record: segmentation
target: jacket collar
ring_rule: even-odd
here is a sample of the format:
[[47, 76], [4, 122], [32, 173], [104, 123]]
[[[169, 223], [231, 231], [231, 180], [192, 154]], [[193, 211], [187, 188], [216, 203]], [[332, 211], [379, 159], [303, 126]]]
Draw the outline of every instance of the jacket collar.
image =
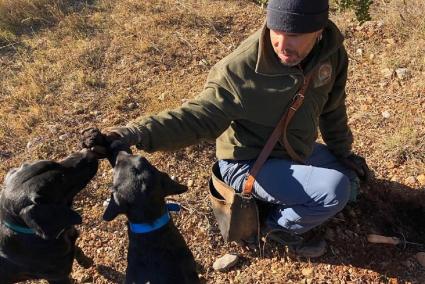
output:
[[[262, 75], [271, 76], [279, 76], [299, 73], [299, 69], [296, 67], [288, 67], [281, 64], [275, 54], [270, 41], [270, 30], [266, 27], [266, 23], [264, 23], [260, 31], [257, 61], [255, 69], [255, 72]], [[342, 34], [333, 22], [329, 20], [327, 25], [324, 30], [322, 35], [322, 39], [318, 45], [314, 47], [312, 52], [316, 53], [306, 65], [305, 72], [306, 73], [311, 70], [320, 62], [325, 60], [338, 49], [342, 46], [343, 40]]]

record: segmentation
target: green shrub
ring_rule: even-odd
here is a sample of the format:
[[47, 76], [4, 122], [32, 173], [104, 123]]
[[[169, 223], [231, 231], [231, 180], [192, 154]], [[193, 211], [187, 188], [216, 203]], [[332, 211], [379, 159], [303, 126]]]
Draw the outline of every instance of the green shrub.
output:
[[351, 9], [353, 9], [355, 13], [357, 20], [361, 23], [365, 22], [366, 21], [371, 20], [371, 15], [370, 17], [369, 9], [371, 5], [373, 2], [373, 0], [336, 0], [336, 4], [337, 4], [340, 10]]

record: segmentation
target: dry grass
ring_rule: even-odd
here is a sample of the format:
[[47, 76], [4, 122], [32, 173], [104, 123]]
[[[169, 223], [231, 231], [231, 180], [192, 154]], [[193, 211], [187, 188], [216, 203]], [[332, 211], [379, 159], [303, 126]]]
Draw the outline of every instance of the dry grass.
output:
[[28, 31], [35, 30], [42, 26], [50, 26], [58, 22], [64, 18], [64, 13], [74, 1], [64, 0], [0, 0], [0, 27], [11, 32], [19, 34]]
[[[94, 5], [81, 4], [79, 9], [66, 7], [67, 1], [0, 1], [0, 13], [4, 13], [6, 4], [14, 8], [14, 16], [0, 17], [0, 38], [9, 38], [3, 42], [20, 43], [0, 51], [0, 181], [10, 167], [20, 165], [23, 161], [43, 158], [58, 159], [77, 149], [80, 130], [90, 125], [105, 127], [124, 124], [142, 114], [153, 113], [180, 105], [184, 101], [193, 97], [201, 90], [209, 69], [263, 23], [264, 11], [250, 1], [200, 0], [122, 1], [100, 0]], [[395, 174], [401, 182], [408, 176], [424, 173], [425, 93], [425, 60], [423, 56], [424, 20], [421, 14], [425, 5], [422, 0], [401, 1], [378, 1], [373, 5], [372, 14], [375, 20], [360, 27], [350, 11], [332, 16], [346, 35], [346, 44], [351, 60], [349, 81], [347, 86], [350, 121], [356, 138], [355, 150], [366, 156], [377, 177], [388, 181]], [[287, 260], [282, 251], [273, 252], [274, 259], [260, 259], [252, 252], [236, 270], [221, 274], [211, 270], [212, 260], [230, 247], [224, 245], [211, 223], [211, 212], [206, 201], [205, 188], [214, 148], [202, 145], [173, 153], [157, 153], [149, 156], [153, 163], [174, 175], [182, 182], [193, 181], [194, 185], [189, 193], [180, 198], [191, 210], [178, 219], [178, 224], [204, 269], [203, 276], [212, 283], [260, 279], [291, 279], [299, 282], [307, 279], [299, 272], [306, 267], [314, 267], [318, 283], [340, 279], [359, 279], [367, 283], [391, 278], [390, 269], [355, 266], [354, 270], [348, 265], [335, 265], [335, 255], [329, 255], [329, 264], [311, 263]], [[100, 222], [102, 200], [108, 196], [109, 167], [103, 164], [96, 178], [78, 202], [85, 212], [81, 243], [98, 262], [123, 272], [125, 247], [114, 232], [123, 230], [117, 221], [113, 230]], [[408, 79], [382, 76], [381, 70], [388, 68], [392, 70], [399, 67], [407, 67], [411, 73]], [[94, 283], [112, 283], [94, 269], [87, 272], [76, 266], [74, 275], [92, 274]], [[324, 271], [333, 277], [320, 280], [318, 270]], [[266, 267], [259, 275], [258, 266], [265, 267], [270, 266], [278, 272], [270, 273]], [[407, 278], [417, 271], [403, 266]], [[408, 184], [413, 189], [420, 189], [421, 184]], [[382, 116], [384, 111], [391, 113], [389, 119]], [[392, 160], [391, 168], [386, 164]]]

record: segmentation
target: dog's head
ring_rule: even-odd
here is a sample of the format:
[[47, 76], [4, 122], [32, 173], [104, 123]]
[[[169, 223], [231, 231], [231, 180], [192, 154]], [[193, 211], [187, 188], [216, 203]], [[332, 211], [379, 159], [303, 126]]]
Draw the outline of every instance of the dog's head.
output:
[[36, 232], [36, 234], [45, 239], [55, 238], [64, 229], [75, 224], [81, 224], [82, 220], [80, 215], [71, 209], [72, 202], [75, 195], [82, 190], [97, 172], [98, 162], [95, 156], [88, 149], [83, 151], [73, 154], [59, 162], [45, 160], [28, 163], [23, 164], [21, 167], [10, 170], [6, 176], [3, 189], [0, 198], [0, 209], [3, 215], [13, 219], [10, 221], [22, 223]]
[[167, 174], [160, 171], [153, 166], [143, 157], [136, 155], [132, 155], [124, 151], [120, 151], [115, 160], [113, 183], [111, 198], [103, 216], [104, 220], [109, 221], [113, 219], [119, 214], [125, 214], [130, 222], [135, 223], [148, 223], [154, 220], [160, 216], [165, 212], [165, 197], [171, 195], [180, 194], [186, 192], [188, 188], [174, 181]]

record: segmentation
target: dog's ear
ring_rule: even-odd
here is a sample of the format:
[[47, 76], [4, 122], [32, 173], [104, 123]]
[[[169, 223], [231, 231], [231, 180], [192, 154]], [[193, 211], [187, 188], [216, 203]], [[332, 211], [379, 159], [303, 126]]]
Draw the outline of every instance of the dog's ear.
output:
[[70, 208], [65, 205], [58, 205], [40, 204], [38, 205], [31, 205], [22, 209], [19, 215], [21, 217], [28, 227], [34, 229], [37, 235], [46, 240], [51, 239], [57, 238], [64, 229], [72, 225], [81, 224], [82, 220], [81, 216]]
[[112, 193], [111, 196], [110, 200], [106, 209], [103, 215], [103, 219], [106, 221], [111, 221], [116, 218], [119, 214], [122, 214], [126, 212], [126, 205], [117, 201], [115, 197], [114, 198], [114, 193]]
[[166, 196], [180, 194], [186, 192], [188, 189], [188, 187], [177, 182], [171, 179], [169, 175], [165, 173], [161, 172], [160, 173], [161, 182], [163, 189], [164, 187], [165, 195]]

